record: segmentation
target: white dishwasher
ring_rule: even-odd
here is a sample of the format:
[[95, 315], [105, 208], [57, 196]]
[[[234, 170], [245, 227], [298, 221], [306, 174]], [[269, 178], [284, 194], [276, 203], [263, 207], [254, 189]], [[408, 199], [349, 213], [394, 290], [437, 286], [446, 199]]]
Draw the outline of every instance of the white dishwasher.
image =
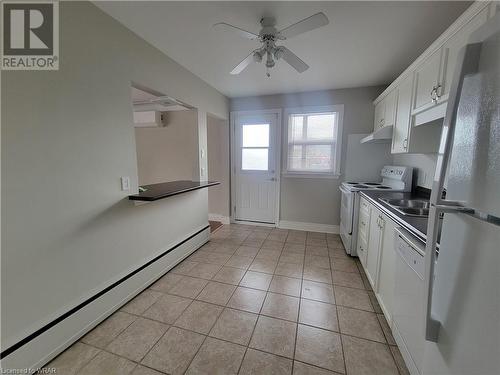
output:
[[425, 340], [424, 331], [425, 308], [424, 297], [424, 256], [425, 244], [402, 228], [396, 228], [395, 251], [396, 255], [394, 300], [393, 313], [393, 333], [409, 371], [413, 375], [421, 374]]

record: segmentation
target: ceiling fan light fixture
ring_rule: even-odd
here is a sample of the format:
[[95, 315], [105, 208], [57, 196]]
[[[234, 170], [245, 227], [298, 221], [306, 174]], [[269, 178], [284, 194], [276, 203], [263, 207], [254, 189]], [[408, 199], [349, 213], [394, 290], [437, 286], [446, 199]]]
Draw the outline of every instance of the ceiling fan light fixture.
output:
[[274, 52], [274, 57], [278, 60], [282, 58], [284, 53], [283, 50], [279, 47], [277, 47]]
[[254, 51], [253, 58], [254, 62], [258, 63], [262, 62], [263, 57], [261, 52], [257, 51], [255, 53]]
[[275, 62], [273, 58], [273, 54], [270, 52], [267, 53], [266, 66], [267, 68], [271, 68], [275, 66]]

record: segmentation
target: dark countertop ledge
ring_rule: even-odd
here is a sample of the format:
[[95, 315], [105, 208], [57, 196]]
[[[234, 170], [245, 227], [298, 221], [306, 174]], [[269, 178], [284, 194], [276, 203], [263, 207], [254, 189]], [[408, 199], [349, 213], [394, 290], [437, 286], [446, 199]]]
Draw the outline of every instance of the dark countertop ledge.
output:
[[396, 222], [425, 243], [427, 238], [427, 229], [428, 217], [416, 217], [403, 215], [392, 208], [387, 204], [378, 198], [401, 199], [428, 199], [428, 197], [424, 197], [415, 193], [407, 192], [384, 192], [368, 190], [364, 191], [360, 191], [360, 194], [367, 199], [383, 212]]
[[147, 190], [134, 195], [129, 195], [129, 200], [140, 201], [155, 201], [161, 199], [196, 190], [205, 188], [221, 184], [217, 181], [198, 181], [179, 180], [175, 181], [172, 181], [161, 183], [141, 186]]

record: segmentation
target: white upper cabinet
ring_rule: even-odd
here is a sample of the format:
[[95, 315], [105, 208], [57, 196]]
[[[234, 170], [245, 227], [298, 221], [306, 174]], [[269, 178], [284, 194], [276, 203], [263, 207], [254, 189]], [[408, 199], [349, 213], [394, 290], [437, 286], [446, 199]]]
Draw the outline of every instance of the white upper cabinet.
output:
[[442, 86], [440, 82], [440, 78], [442, 53], [442, 47], [430, 55], [415, 71], [415, 90], [414, 103], [412, 113], [413, 114], [426, 110], [434, 106], [439, 102]]
[[391, 153], [436, 153], [441, 131], [440, 127], [436, 126], [445, 115], [450, 88], [461, 48], [466, 45], [472, 33], [498, 12], [500, 8], [500, 1], [490, 2], [482, 2], [476, 1], [409, 67], [375, 100], [375, 131], [385, 126], [394, 125]]
[[392, 90], [384, 99], [385, 105], [384, 126], [393, 126], [395, 123], [396, 110], [397, 96], [397, 90]]
[[376, 104], [375, 109], [374, 132], [384, 126], [385, 106], [385, 102], [386, 101], [382, 100], [380, 102]]
[[489, 8], [486, 7], [477, 15], [459, 30], [444, 44], [443, 51], [443, 68], [442, 93], [442, 100], [447, 100], [449, 95], [450, 87], [455, 70], [458, 56], [460, 49], [465, 46], [472, 32], [479, 28], [483, 24], [487, 21]]
[[408, 151], [408, 140], [411, 123], [411, 111], [413, 87], [413, 74], [409, 74], [401, 83], [395, 91], [397, 91], [397, 103], [395, 125], [393, 130], [392, 147], [392, 153], [404, 153]]
[[395, 122], [396, 104], [396, 90], [392, 90], [381, 100], [375, 105], [375, 112], [374, 131], [386, 126], [393, 126]]

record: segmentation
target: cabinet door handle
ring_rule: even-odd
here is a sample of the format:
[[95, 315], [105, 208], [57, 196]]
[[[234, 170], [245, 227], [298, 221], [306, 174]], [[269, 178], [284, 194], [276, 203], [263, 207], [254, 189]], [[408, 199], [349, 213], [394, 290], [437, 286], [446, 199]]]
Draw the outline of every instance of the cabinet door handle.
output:
[[439, 84], [436, 86], [435, 93], [436, 102], [441, 98], [442, 94], [440, 94], [440, 93], [442, 86], [443, 85]]
[[433, 86], [433, 87], [430, 93], [430, 96], [432, 100], [433, 102], [435, 98], [434, 95], [436, 90], [436, 86]]

